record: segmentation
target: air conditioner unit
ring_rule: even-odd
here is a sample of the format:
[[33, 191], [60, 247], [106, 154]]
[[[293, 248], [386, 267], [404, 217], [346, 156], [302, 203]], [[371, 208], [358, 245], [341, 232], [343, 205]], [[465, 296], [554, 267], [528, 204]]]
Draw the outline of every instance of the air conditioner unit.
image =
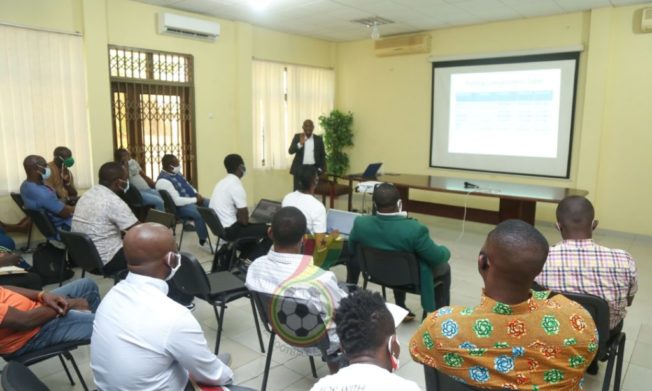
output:
[[208, 41], [214, 41], [220, 34], [220, 25], [215, 22], [169, 13], [158, 13], [158, 33]]
[[427, 34], [421, 34], [417, 35], [407, 35], [391, 37], [375, 41], [374, 40], [375, 55], [378, 57], [383, 57], [401, 55], [425, 53], [429, 53], [431, 48], [431, 36]]
[[644, 32], [652, 32], [652, 8], [646, 8], [642, 10], [641, 25], [641, 30]]

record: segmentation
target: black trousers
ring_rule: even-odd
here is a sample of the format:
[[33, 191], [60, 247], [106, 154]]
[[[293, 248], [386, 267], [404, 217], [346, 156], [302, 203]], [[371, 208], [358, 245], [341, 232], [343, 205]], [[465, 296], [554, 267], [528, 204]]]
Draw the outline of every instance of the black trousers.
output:
[[28, 289], [37, 290], [41, 290], [43, 285], [41, 277], [35, 273], [29, 272], [20, 274], [4, 275], [0, 276], [0, 286], [15, 286]]
[[257, 239], [256, 242], [248, 243], [239, 248], [240, 252], [242, 258], [248, 258], [252, 261], [268, 252], [272, 244], [271, 239], [267, 236], [268, 225], [263, 223], [242, 225], [240, 222], [237, 222], [225, 229], [226, 239], [230, 241], [234, 241], [241, 238], [248, 237]]
[[317, 165], [304, 165], [302, 164], [293, 176], [293, 191], [299, 190], [300, 186], [299, 181], [299, 174], [304, 167], [313, 167], [318, 168]]
[[121, 249], [116, 253], [108, 263], [103, 266], [103, 271], [107, 274], [113, 274], [123, 270], [127, 269], [126, 257], [125, 257], [123, 248], [119, 248]]

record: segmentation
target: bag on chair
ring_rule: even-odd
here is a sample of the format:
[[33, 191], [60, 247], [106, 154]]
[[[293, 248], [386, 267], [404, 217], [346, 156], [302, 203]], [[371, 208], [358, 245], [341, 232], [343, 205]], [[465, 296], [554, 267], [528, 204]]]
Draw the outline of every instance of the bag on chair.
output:
[[[71, 278], [74, 274], [74, 271], [70, 269], [70, 268], [66, 261], [66, 251], [58, 248], [49, 242], [45, 242], [38, 245], [33, 254], [33, 266], [31, 270], [41, 276], [44, 285], [55, 283]], [[61, 271], [63, 266], [63, 274]]]

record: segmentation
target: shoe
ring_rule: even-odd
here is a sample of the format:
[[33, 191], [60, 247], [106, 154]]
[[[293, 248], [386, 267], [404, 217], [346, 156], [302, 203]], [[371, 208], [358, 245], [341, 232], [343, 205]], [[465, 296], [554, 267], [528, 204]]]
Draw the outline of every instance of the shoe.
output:
[[199, 245], [203, 247], [206, 243], [208, 241], [205, 239], [200, 239], [199, 241]]
[[183, 230], [186, 232], [194, 232], [196, 231], [196, 227], [193, 224], [189, 223], [184, 223], [183, 226]]
[[597, 361], [593, 361], [589, 366], [586, 371], [587, 374], [592, 375], [597, 375], [599, 368]]
[[219, 360], [227, 366], [230, 366], [232, 361], [230, 353], [224, 352], [226, 353], [219, 353], [217, 356]]
[[404, 309], [408, 310], [408, 313], [403, 320], [403, 322], [410, 322], [414, 320], [416, 316], [415, 315], [412, 311], [407, 308]]
[[196, 305], [193, 300], [193, 302], [190, 303], [184, 306], [187, 308], [191, 311], [194, 311], [195, 307], [196, 307]]

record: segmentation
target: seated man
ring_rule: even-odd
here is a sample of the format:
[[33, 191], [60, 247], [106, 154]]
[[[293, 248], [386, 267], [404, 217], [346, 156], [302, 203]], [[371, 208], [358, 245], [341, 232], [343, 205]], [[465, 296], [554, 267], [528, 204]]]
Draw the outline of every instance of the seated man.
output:
[[335, 315], [337, 324], [336, 328], [342, 348], [346, 355], [350, 365], [339, 370], [337, 374], [326, 376], [312, 387], [310, 391], [355, 390], [379, 391], [390, 390], [413, 391], [420, 390], [419, 386], [413, 381], [406, 380], [393, 373], [398, 369], [400, 349], [394, 323], [400, 323], [401, 319], [394, 319], [380, 294], [368, 291], [360, 290], [342, 299]]
[[[636, 265], [630, 254], [623, 250], [606, 248], [592, 241], [592, 232], [597, 226], [598, 222], [594, 218], [595, 213], [592, 204], [586, 198], [578, 196], [570, 196], [561, 201], [556, 209], [557, 225], [563, 240], [550, 248], [548, 257], [542, 271], [534, 280], [542, 287], [557, 292], [569, 292], [595, 295], [608, 301], [610, 316], [610, 328], [613, 335], [621, 331], [626, 313], [626, 307], [631, 305], [637, 289]], [[593, 362], [586, 372], [596, 374], [598, 370], [597, 362]]]
[[47, 164], [43, 157], [35, 155], [29, 155], [24, 159], [23, 164], [27, 178], [21, 185], [20, 192], [25, 208], [40, 210], [44, 210], [55, 227], [65, 230], [70, 230], [74, 207], [66, 204], [59, 200], [55, 191], [44, 183], [52, 174], [51, 169]]
[[58, 198], [63, 202], [67, 204], [74, 205], [78, 198], [78, 194], [76, 190], [72, 173], [69, 169], [74, 165], [74, 159], [71, 150], [64, 146], [59, 146], [54, 149], [53, 154], [53, 160], [47, 164], [51, 171], [50, 177], [44, 181], [45, 184], [55, 190]]
[[[340, 288], [334, 274], [313, 265], [312, 257], [301, 254], [302, 239], [306, 229], [306, 218], [296, 207], [283, 207], [274, 216], [269, 230], [269, 234], [273, 241], [273, 249], [266, 255], [255, 260], [249, 268], [246, 277], [246, 287], [253, 291], [278, 295], [290, 294], [294, 297], [310, 300], [316, 305], [326, 326], [330, 341], [329, 356], [331, 360], [326, 360], [332, 373], [336, 373], [338, 366], [334, 359], [339, 346], [339, 341], [332, 318], [340, 300], [348, 294]], [[304, 352], [310, 355], [321, 355], [317, 348], [307, 348]], [[321, 298], [317, 302], [315, 296]]]
[[241, 181], [246, 171], [242, 156], [235, 154], [228, 154], [223, 161], [228, 175], [217, 183], [211, 196], [209, 206], [215, 210], [220, 222], [224, 228], [227, 240], [232, 241], [244, 237], [249, 237], [263, 239], [259, 246], [247, 248], [242, 255], [245, 258], [254, 259], [267, 252], [272, 243], [267, 238], [267, 224], [262, 223], [254, 224], [249, 222], [249, 216], [246, 193]]
[[71, 231], [83, 233], [89, 236], [97, 249], [104, 265], [103, 271], [107, 273], [112, 274], [127, 268], [124, 253], [122, 247], [122, 231], [126, 231], [139, 222], [127, 204], [118, 195], [124, 193], [129, 186], [126, 169], [118, 162], [109, 162], [102, 165], [99, 171], [99, 184], [94, 186], [81, 197], [78, 201], [72, 223]]
[[171, 196], [176, 207], [176, 212], [179, 217], [193, 220], [195, 224], [200, 246], [204, 246], [208, 237], [208, 232], [204, 221], [197, 209], [197, 205], [202, 206], [208, 206], [208, 201], [204, 199], [180, 172], [180, 163], [177, 157], [171, 154], [163, 155], [162, 162], [162, 169], [156, 182], [156, 190], [166, 190]]
[[[168, 287], [165, 281], [171, 279], [181, 265], [181, 256], [176, 251], [176, 244], [171, 231], [164, 226], [154, 223], [144, 223], [128, 231], [124, 239], [124, 247], [129, 269], [127, 277], [107, 293], [96, 315], [91, 343], [91, 366], [97, 388], [103, 390], [183, 390], [190, 378], [199, 383], [209, 385], [224, 385], [233, 382], [233, 371], [210, 351], [200, 325], [188, 309], [167, 297]], [[223, 359], [228, 362], [228, 354]]]
[[598, 347], [597, 331], [591, 316], [583, 307], [561, 295], [551, 296], [549, 291], [535, 292], [530, 290], [534, 278], [541, 271], [548, 252], [548, 243], [541, 233], [529, 224], [519, 220], [506, 220], [489, 233], [478, 257], [478, 270], [485, 284], [480, 304], [474, 307], [455, 306], [442, 308], [427, 318], [411, 339], [410, 350], [413, 359], [470, 385], [484, 388], [532, 390], [537, 389], [572, 390], [580, 389], [584, 371], [595, 355]]
[[[349, 239], [349, 248], [351, 252], [355, 252], [358, 245], [362, 245], [381, 250], [407, 252], [413, 252], [417, 256], [420, 266], [421, 290], [421, 304], [424, 312], [431, 312], [449, 302], [450, 278], [450, 268], [447, 262], [450, 257], [450, 252], [445, 246], [437, 245], [430, 237], [428, 228], [416, 220], [407, 217], [406, 213], [402, 211], [402, 204], [398, 190], [393, 184], [383, 183], [376, 188], [373, 194], [373, 201], [377, 209], [376, 215], [370, 216], [359, 216], [355, 221]], [[357, 283], [360, 268], [353, 262], [347, 265], [349, 275], [347, 279], [347, 283]], [[444, 276], [444, 297], [435, 297], [434, 288], [434, 278]], [[405, 304], [406, 292], [394, 290], [396, 304], [407, 309]], [[411, 310], [406, 320], [414, 320], [414, 315]]]
[[98, 288], [94, 281], [89, 279], [80, 279], [48, 292], [31, 290], [10, 286], [0, 287], [0, 354], [7, 361], [27, 353], [60, 343], [89, 340], [93, 330], [94, 313], [100, 301]]
[[115, 150], [114, 157], [114, 161], [118, 162], [124, 165], [128, 171], [129, 177], [130, 185], [135, 187], [140, 193], [145, 205], [150, 205], [155, 209], [165, 212], [164, 203], [159, 193], [155, 188], [155, 182], [146, 175], [136, 160], [132, 158], [127, 150], [123, 148]]

